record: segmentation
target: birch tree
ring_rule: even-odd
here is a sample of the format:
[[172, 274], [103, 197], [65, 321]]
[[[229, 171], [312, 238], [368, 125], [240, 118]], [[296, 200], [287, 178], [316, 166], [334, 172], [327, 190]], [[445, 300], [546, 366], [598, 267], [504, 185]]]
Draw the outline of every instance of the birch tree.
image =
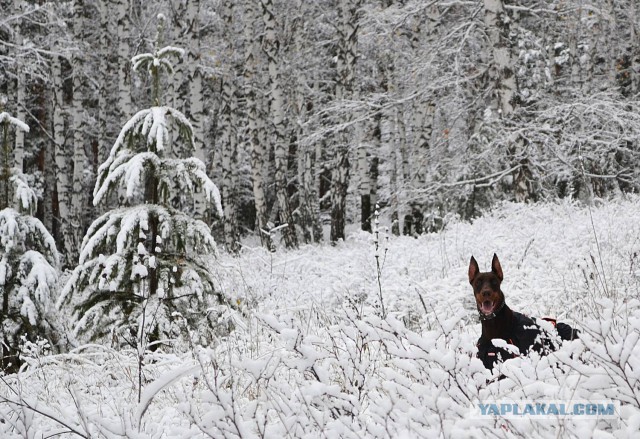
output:
[[[25, 90], [26, 86], [26, 66], [22, 65], [18, 60], [16, 71], [17, 80], [16, 83], [17, 106], [16, 110], [17, 119], [21, 120], [25, 120], [26, 96]], [[21, 173], [23, 169], [24, 147], [24, 131], [18, 129], [15, 135], [14, 158], [15, 162], [14, 165]], [[23, 38], [21, 30], [21, 19], [15, 27], [15, 43], [16, 51], [23, 47]], [[23, 7], [23, 0], [14, 0], [13, 5], [17, 16], [21, 15]], [[16, 60], [21, 58], [16, 54]]]
[[257, 69], [260, 45], [256, 30], [257, 22], [260, 18], [256, 9], [256, 2], [250, 0], [244, 2], [242, 13], [244, 28], [245, 49], [244, 56], [244, 93], [246, 105], [247, 131], [247, 136], [250, 152], [250, 162], [254, 202], [256, 214], [256, 227], [262, 246], [270, 250], [274, 249], [268, 225], [268, 212], [266, 188], [267, 182], [266, 172], [268, 163], [268, 155], [266, 149], [266, 142], [262, 142], [260, 138], [260, 114], [257, 90], [260, 84], [257, 75]]
[[504, 117], [510, 116], [514, 111], [517, 101], [517, 87], [512, 50], [510, 46], [510, 33], [509, 18], [504, 9], [503, 0], [484, 0], [485, 13], [484, 17], [490, 46], [491, 60], [489, 72], [491, 80], [492, 97], [491, 108]]
[[[187, 33], [186, 37], [188, 49], [186, 53], [186, 58], [188, 69], [188, 73], [187, 80], [189, 93], [188, 106], [186, 110], [193, 127], [193, 139], [195, 150], [194, 156], [200, 160], [206, 163], [204, 131], [205, 118], [204, 113], [203, 92], [202, 75], [200, 65], [201, 52], [199, 31], [200, 33], [200, 0], [192, 0], [187, 2], [186, 7], [186, 11]], [[206, 209], [204, 195], [198, 192], [194, 197], [194, 214], [196, 218], [204, 219]]]
[[132, 112], [131, 87], [130, 58], [130, 39], [129, 4], [128, 0], [114, 0], [115, 14], [117, 18], [117, 37], [118, 41], [117, 46], [118, 107], [121, 115], [121, 122], [128, 119]]
[[310, 18], [318, 13], [320, 6], [316, 3], [310, 3], [299, 0], [295, 4], [295, 15], [290, 25], [293, 43], [291, 48], [294, 55], [290, 69], [295, 71], [294, 84], [291, 84], [293, 97], [293, 119], [295, 123], [291, 127], [295, 140], [295, 153], [297, 157], [297, 206], [295, 210], [304, 243], [321, 242], [323, 239], [323, 231], [320, 221], [318, 192], [319, 188], [317, 184], [318, 164], [321, 159], [321, 140], [308, 141], [314, 109], [318, 106], [320, 97], [319, 84], [321, 75], [316, 64], [321, 60], [302, 55], [308, 53], [309, 42], [315, 37], [321, 38], [322, 24]]
[[[104, 160], [109, 149], [109, 128], [110, 124], [109, 120], [114, 114], [112, 103], [114, 100], [109, 98], [110, 92], [116, 90], [111, 85], [111, 66], [107, 56], [101, 56], [99, 60], [99, 75], [98, 104], [98, 137], [97, 142], [99, 155], [98, 159]], [[98, 10], [100, 18], [99, 33], [99, 40], [102, 47], [110, 47], [112, 41], [111, 36], [109, 6], [109, 0], [98, 0]]]
[[630, 4], [629, 20], [631, 24], [630, 35], [631, 43], [629, 58], [628, 74], [630, 75], [630, 94], [636, 94], [640, 93], [640, 13], [640, 5], [637, 5], [633, 0]]
[[271, 117], [272, 133], [275, 161], [275, 190], [280, 220], [283, 227], [282, 232], [286, 247], [293, 248], [298, 246], [297, 234], [289, 203], [287, 167], [288, 163], [288, 144], [285, 131], [285, 103], [280, 71], [280, 48], [281, 44], [277, 34], [277, 24], [273, 0], [261, 0], [262, 10], [262, 16], [265, 28], [263, 40], [263, 49], [267, 59], [270, 88], [269, 97], [269, 112]]
[[[239, 242], [237, 208], [237, 182], [238, 152], [236, 108], [235, 57], [236, 45], [232, 37], [227, 42], [226, 54], [225, 58], [230, 65], [225, 69], [225, 74], [222, 79], [221, 90], [221, 105], [219, 125], [221, 133], [220, 137], [222, 154], [222, 197], [224, 208], [224, 234], [226, 247], [229, 252], [235, 253], [239, 252]], [[233, 27], [233, 1], [225, 0], [222, 5], [222, 11], [221, 16], [224, 24], [225, 34], [229, 35]]]
[[61, 245], [62, 265], [66, 268], [73, 264], [73, 244], [72, 229], [69, 221], [71, 217], [70, 200], [70, 186], [71, 164], [65, 146], [65, 122], [64, 118], [65, 110], [63, 95], [62, 64], [63, 60], [61, 56], [54, 56], [52, 63], [52, 75], [54, 83], [53, 116], [54, 166], [56, 178], [54, 214], [57, 234]]
[[[340, 0], [338, 7], [338, 23], [337, 72], [335, 96], [338, 102], [353, 98], [355, 90], [355, 75], [357, 56], [358, 18], [358, 10], [361, 4], [361, 0]], [[331, 201], [331, 226], [330, 239], [332, 243], [345, 238], [346, 208], [347, 191], [349, 183], [350, 164], [349, 157], [349, 134], [343, 133], [339, 138], [335, 147], [334, 166], [332, 174]], [[350, 111], [346, 117], [348, 123], [351, 116]]]
[[[74, 52], [72, 61], [73, 77], [73, 94], [72, 109], [73, 131], [73, 169], [70, 214], [69, 219], [71, 223], [71, 232], [72, 242], [69, 247], [72, 251], [71, 257], [75, 259], [78, 253], [84, 227], [84, 218], [85, 208], [83, 184], [85, 167], [85, 138], [84, 87], [83, 54], [78, 50]], [[82, 47], [84, 27], [84, 0], [74, 0], [74, 35], [77, 43]]]

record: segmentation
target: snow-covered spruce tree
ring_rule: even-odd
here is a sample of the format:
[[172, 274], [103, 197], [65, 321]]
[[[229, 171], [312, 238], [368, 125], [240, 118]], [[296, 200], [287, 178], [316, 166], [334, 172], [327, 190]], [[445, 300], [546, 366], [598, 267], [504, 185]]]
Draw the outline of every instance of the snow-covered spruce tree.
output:
[[[181, 57], [183, 50], [173, 47], [165, 47], [152, 53], [141, 54], [132, 59], [134, 71], [149, 71], [152, 79], [154, 106], [138, 112], [123, 127], [105, 162], [100, 166], [94, 192], [93, 205], [103, 203], [110, 193], [117, 196], [120, 206], [96, 219], [87, 231], [82, 244], [78, 265], [62, 291], [58, 306], [72, 306], [75, 335], [84, 340], [99, 340], [110, 335], [117, 346], [129, 345], [138, 347], [149, 342], [179, 337], [184, 321], [193, 331], [205, 329], [201, 320], [207, 318], [208, 303], [221, 303], [223, 297], [215, 294], [213, 260], [217, 249], [208, 225], [179, 210], [198, 188], [204, 194], [209, 205], [222, 215], [219, 190], [206, 174], [204, 162], [195, 158], [178, 158], [167, 151], [193, 151], [193, 127], [182, 112], [160, 104], [161, 86], [160, 76], [164, 72], [173, 72], [171, 58]], [[186, 142], [187, 148], [176, 148], [176, 142]]]
[[[0, 366], [4, 371], [15, 371], [20, 364], [19, 353], [21, 338], [25, 335], [33, 341], [39, 337], [47, 339], [52, 345], [57, 343], [47, 311], [53, 306], [51, 294], [57, 282], [59, 261], [54, 239], [39, 220], [32, 216], [36, 209], [37, 199], [35, 192], [30, 188], [21, 170], [22, 164], [14, 160], [9, 141], [9, 130], [12, 126], [24, 132], [28, 132], [29, 128], [25, 123], [5, 112], [0, 112], [0, 137], [2, 144], [0, 187], [0, 292], [1, 301], [0, 324], [0, 343], [2, 347], [2, 356]], [[11, 167], [14, 163], [20, 167]]]

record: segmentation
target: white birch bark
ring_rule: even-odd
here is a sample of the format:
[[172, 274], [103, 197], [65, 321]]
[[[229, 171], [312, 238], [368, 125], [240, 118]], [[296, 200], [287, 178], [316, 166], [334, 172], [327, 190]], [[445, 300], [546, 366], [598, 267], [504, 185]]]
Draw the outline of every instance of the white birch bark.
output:
[[509, 20], [504, 9], [503, 0], [484, 0], [485, 16], [485, 23], [491, 47], [492, 63], [490, 70], [490, 74], [493, 84], [493, 108], [504, 116], [510, 115], [514, 111], [517, 97], [517, 87], [512, 50], [510, 46], [509, 29]]
[[[581, 80], [581, 76], [582, 68], [578, 51], [578, 41], [581, 37], [581, 26], [580, 22], [581, 18], [581, 8], [578, 8], [576, 12], [577, 16], [574, 23], [572, 35], [570, 36], [569, 49], [570, 71], [570, 84], [576, 87], [576, 89], [581, 89], [585, 82]], [[587, 73], [590, 69], [586, 69]]]
[[640, 17], [639, 13], [640, 5], [637, 5], [635, 1], [633, 0], [630, 3], [629, 19], [631, 24], [631, 51], [630, 55], [631, 59], [630, 65], [631, 85], [631, 93], [635, 94], [640, 92]]
[[398, 195], [399, 189], [398, 178], [400, 170], [400, 161], [395, 143], [396, 137], [395, 110], [390, 109], [383, 112], [380, 119], [380, 139], [381, 149], [385, 151], [390, 151], [390, 167], [390, 183], [391, 197], [390, 199], [392, 224], [391, 229], [394, 235], [400, 235], [399, 216], [399, 208]]
[[[186, 17], [188, 29], [187, 37], [187, 45], [188, 49], [187, 54], [189, 95], [188, 104], [189, 104], [188, 113], [193, 129], [194, 156], [206, 164], [207, 160], [204, 144], [204, 108], [202, 86], [202, 76], [200, 66], [200, 40], [199, 36], [200, 26], [199, 22], [200, 6], [200, 0], [192, 0], [187, 2], [186, 13]], [[202, 219], [206, 218], [207, 207], [204, 195], [200, 189], [193, 195], [194, 209], [195, 218]], [[229, 12], [229, 18], [224, 20], [228, 23], [231, 19], [232, 8]], [[225, 4], [230, 3], [229, 9], [233, 6], [233, 2], [225, 2]], [[210, 206], [212, 211], [214, 206]]]
[[[225, 244], [228, 251], [236, 254], [239, 250], [237, 212], [237, 204], [236, 197], [238, 156], [237, 145], [237, 123], [235, 119], [236, 113], [235, 88], [234, 79], [235, 73], [233, 65], [228, 67], [226, 76], [222, 80], [221, 108], [219, 122], [222, 157], [222, 192], [224, 211], [224, 219], [223, 223]], [[225, 33], [232, 40], [233, 8], [233, 2], [229, 0], [223, 1], [221, 17], [223, 21]]]
[[[72, 241], [71, 247], [74, 257], [78, 254], [84, 228], [85, 192], [83, 186], [83, 179], [85, 167], [85, 128], [83, 98], [84, 73], [83, 68], [83, 54], [81, 50], [74, 51], [72, 62], [73, 76], [73, 96], [72, 109], [73, 131], [73, 171], [71, 201], [71, 211]], [[82, 47], [84, 27], [84, 0], [74, 0], [74, 36], [76, 43]]]
[[396, 132], [397, 136], [397, 149], [400, 157], [401, 173], [402, 178], [400, 188], [398, 192], [399, 214], [399, 223], [402, 227], [402, 233], [409, 236], [412, 232], [412, 214], [409, 210], [408, 201], [408, 192], [412, 189], [413, 183], [412, 178], [411, 167], [409, 163], [409, 158], [408, 143], [406, 135], [406, 125], [404, 122], [402, 109], [398, 109], [396, 121], [397, 128]]
[[220, 119], [222, 150], [222, 192], [224, 211], [224, 234], [226, 246], [228, 251], [235, 253], [239, 250], [238, 232], [237, 203], [236, 199], [237, 195], [237, 168], [238, 164], [237, 135], [234, 120], [235, 111], [234, 90], [234, 85], [231, 78], [227, 78], [223, 83], [222, 104]]
[[[199, 22], [200, 6], [200, 0], [192, 0], [187, 3], [186, 15], [189, 31], [187, 37], [187, 58], [189, 73], [189, 114], [191, 123], [193, 127], [193, 138], [195, 149], [195, 157], [205, 161], [204, 146], [204, 108], [202, 90], [202, 76], [199, 64], [201, 56], [200, 40], [199, 36], [200, 26]], [[230, 4], [232, 8], [233, 2], [225, 2]], [[233, 14], [231, 9], [228, 14]]]
[[414, 109], [414, 125], [417, 131], [414, 138], [414, 152], [416, 155], [416, 183], [421, 186], [426, 183], [426, 170], [428, 163], [429, 154], [431, 146], [431, 139], [433, 132], [433, 124], [435, 113], [435, 104], [431, 101], [427, 102], [418, 102]]
[[[371, 179], [369, 173], [370, 168], [367, 156], [368, 143], [363, 139], [358, 143], [356, 152], [357, 158], [358, 182], [358, 189], [360, 194], [361, 226], [361, 230], [371, 232], [372, 228], [371, 220], [372, 220], [373, 207], [371, 203]], [[357, 138], [361, 138], [359, 134]]]
[[[337, 74], [336, 85], [336, 100], [340, 101], [354, 97], [354, 84], [357, 55], [358, 10], [362, 0], [341, 0], [339, 4]], [[345, 238], [346, 208], [346, 200], [349, 181], [349, 133], [342, 133], [337, 141], [332, 179], [331, 202], [332, 200], [330, 241], [333, 243]], [[351, 119], [348, 115], [347, 121]]]
[[[200, 7], [200, 0], [194, 2], [186, 0], [170, 0], [171, 8], [173, 15], [171, 22], [175, 27], [173, 34], [174, 41], [182, 41], [186, 37], [184, 46], [187, 51], [191, 52], [191, 39], [193, 35], [188, 28], [193, 21], [190, 17], [194, 17], [193, 13], [197, 14]], [[183, 87], [187, 73], [185, 75], [186, 63], [181, 61], [174, 64], [174, 72], [168, 84], [166, 99], [169, 105], [181, 111], [187, 112], [191, 109], [189, 103], [190, 83], [187, 87]], [[175, 151], [178, 156], [185, 151]], [[188, 61], [188, 56], [182, 61]]]
[[125, 0], [115, 0], [115, 14], [117, 18], [117, 35], [118, 39], [117, 52], [118, 74], [118, 106], [120, 110], [120, 125], [122, 125], [131, 117], [132, 113], [131, 85], [130, 42], [129, 2]]
[[[2, 138], [0, 138], [0, 145], [1, 149], [0, 154], [0, 211], [10, 206], [10, 190], [9, 182], [11, 162], [11, 147], [9, 137], [9, 122], [5, 120], [0, 126], [2, 129]], [[4, 110], [1, 107], [0, 110]]]
[[[299, 223], [305, 243], [321, 242], [323, 238], [321, 225], [319, 223], [319, 203], [317, 191], [315, 186], [317, 169], [316, 162], [316, 148], [321, 142], [311, 143], [302, 141], [307, 135], [305, 124], [307, 120], [307, 106], [314, 103], [306, 90], [310, 74], [301, 69], [296, 76], [295, 99], [295, 110], [297, 122], [297, 136], [298, 198]], [[304, 0], [297, 0], [295, 7], [299, 15], [295, 18], [296, 25], [293, 29], [295, 53], [303, 53], [305, 41], [305, 31], [304, 26], [306, 9]]]
[[247, 134], [250, 150], [250, 162], [254, 202], [256, 213], [256, 224], [262, 245], [269, 250], [273, 250], [273, 244], [268, 229], [268, 207], [267, 209], [265, 170], [268, 160], [266, 153], [266, 142], [261, 141], [259, 121], [259, 107], [256, 94], [257, 83], [256, 72], [257, 59], [259, 51], [259, 43], [255, 30], [255, 26], [258, 19], [254, 1], [250, 0], [245, 2], [243, 10], [244, 36], [246, 44], [244, 56], [244, 92], [246, 104]]
[[269, 102], [275, 158], [275, 188], [281, 225], [288, 225], [282, 229], [284, 241], [287, 248], [294, 248], [298, 246], [297, 234], [290, 208], [287, 190], [288, 145], [285, 136], [285, 122], [284, 95], [281, 82], [280, 71], [280, 57], [279, 48], [281, 44], [277, 37], [276, 22], [273, 0], [261, 0], [265, 30], [263, 41], [263, 49], [268, 61], [268, 71], [270, 86]]
[[58, 247], [61, 254], [63, 267], [68, 268], [74, 264], [70, 223], [70, 185], [69, 181], [70, 169], [70, 161], [65, 146], [65, 129], [63, 93], [62, 58], [57, 56], [52, 60], [52, 74], [54, 85], [53, 133], [54, 139], [54, 168], [56, 177], [54, 217], [56, 225]]
[[[25, 102], [26, 98], [25, 89], [26, 85], [25, 68], [17, 64], [17, 81], [16, 86], [17, 90], [16, 115], [17, 119], [24, 121], [26, 120]], [[25, 133], [19, 129], [15, 131], [15, 139], [13, 156], [14, 160], [13, 166], [22, 172], [23, 168], [24, 150], [24, 139]], [[22, 29], [19, 23], [15, 28], [15, 40], [16, 48], [21, 48], [23, 44]], [[14, 9], [19, 16], [22, 12], [22, 0], [14, 0]]]
[[[108, 155], [111, 146], [108, 137], [108, 117], [110, 113], [109, 97], [110, 67], [105, 51], [104, 55], [99, 57], [99, 83], [98, 108], [98, 163], [102, 163]], [[110, 38], [108, 6], [108, 0], [99, 0], [100, 28], [100, 39], [101, 47], [107, 49], [110, 45]]]

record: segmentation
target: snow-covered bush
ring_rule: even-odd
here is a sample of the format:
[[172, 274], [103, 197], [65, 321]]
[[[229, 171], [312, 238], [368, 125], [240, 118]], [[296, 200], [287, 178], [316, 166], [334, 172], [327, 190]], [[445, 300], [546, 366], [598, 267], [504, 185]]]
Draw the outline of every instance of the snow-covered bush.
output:
[[[355, 233], [335, 247], [306, 246], [294, 251], [271, 253], [259, 247], [237, 257], [221, 254], [217, 271], [220, 289], [240, 307], [227, 311], [236, 328], [214, 346], [195, 346], [188, 354], [150, 353], [138, 377], [138, 352], [134, 349], [116, 350], [93, 344], [62, 355], [42, 356], [39, 346], [30, 346], [29, 368], [5, 378], [0, 393], [0, 416], [9, 421], [0, 425], [0, 435], [7, 438], [59, 434], [118, 438], [359, 437], [591, 437], [596, 436], [635, 437], [640, 426], [639, 377], [640, 304], [638, 300], [640, 225], [636, 220], [640, 199], [634, 197], [593, 208], [592, 213], [570, 202], [559, 205], [507, 204], [471, 224], [452, 222], [445, 232], [415, 238], [390, 237], [379, 291], [373, 239], [369, 234]], [[580, 328], [582, 336], [543, 358], [535, 354], [507, 361], [491, 374], [475, 356], [480, 327], [467, 274], [469, 254], [485, 260], [494, 252], [499, 253], [505, 274], [503, 288], [511, 308], [537, 316], [551, 316]], [[493, 414], [480, 416], [472, 410], [479, 402], [492, 401], [611, 400], [618, 405], [613, 419], [562, 416], [544, 420], [528, 416], [512, 419]], [[383, 317], [377, 304], [382, 293], [387, 316]], [[145, 385], [139, 401], [137, 397], [138, 379]]]

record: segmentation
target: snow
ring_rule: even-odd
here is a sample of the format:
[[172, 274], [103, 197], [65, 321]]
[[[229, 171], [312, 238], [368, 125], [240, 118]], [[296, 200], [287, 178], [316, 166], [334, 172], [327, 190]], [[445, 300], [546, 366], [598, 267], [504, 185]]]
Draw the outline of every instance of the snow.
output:
[[148, 272], [147, 267], [141, 264], [137, 264], [133, 266], [133, 267], [131, 275], [131, 280], [132, 280], [136, 279], [136, 277], [144, 278], [148, 276]]
[[506, 341], [501, 339], [492, 339], [492, 344], [496, 347], [504, 349], [508, 352], [515, 355], [520, 355], [520, 352], [518, 347], [514, 345], [510, 344]]
[[24, 212], [29, 212], [35, 211], [37, 204], [37, 197], [35, 193], [28, 184], [24, 175], [15, 168], [10, 171], [15, 175], [10, 176], [10, 181], [13, 187], [14, 193], [14, 199], [17, 201], [18, 209]]
[[[144, 195], [147, 180], [152, 176], [157, 179], [162, 199], [157, 201], [165, 206], [177, 195], [186, 193], [193, 194], [197, 187], [201, 187], [205, 196], [219, 217], [223, 216], [220, 191], [207, 175], [205, 164], [197, 158], [175, 159], [164, 157], [163, 152], [171, 138], [172, 120], [184, 131], [192, 133], [194, 128], [184, 114], [172, 108], [163, 106], [140, 111], [126, 123], [112, 148], [108, 158], [98, 169], [99, 177], [94, 188], [93, 204], [96, 206], [102, 203], [109, 192], [117, 188], [123, 188], [125, 197], [130, 200], [141, 199]], [[142, 143], [136, 147], [131, 146], [126, 140], [135, 135], [142, 135]], [[186, 136], [185, 140], [189, 142], [189, 147], [193, 149], [192, 134]]]
[[[381, 314], [373, 235], [353, 230], [336, 246], [305, 245], [298, 250], [270, 252], [246, 243], [240, 256], [217, 255], [214, 266], [217, 287], [235, 306], [225, 309], [234, 327], [208, 346], [173, 344], [174, 350], [147, 352], [139, 365], [137, 349], [114, 350], [103, 346], [87, 346], [69, 353], [41, 357], [19, 374], [6, 376], [0, 394], [13, 404], [0, 403], [0, 417], [17, 420], [37, 438], [62, 430], [61, 421], [91, 436], [151, 438], [214, 437], [482, 437], [488, 432], [497, 437], [559, 437], [590, 436], [636, 437], [640, 421], [640, 308], [637, 269], [640, 258], [639, 198], [634, 196], [588, 208], [569, 201], [558, 204], [504, 204], [471, 224], [451, 221], [444, 232], [418, 237], [390, 237], [380, 279], [387, 317]], [[560, 350], [544, 357], [533, 354], [507, 360], [491, 375], [474, 356], [480, 328], [467, 276], [469, 258], [473, 254], [485, 272], [495, 251], [500, 258], [505, 276], [503, 286], [510, 308], [534, 317], [554, 317], [581, 329], [581, 339], [564, 343]], [[563, 400], [611, 400], [621, 403], [615, 420], [562, 417], [550, 422], [470, 416], [474, 402], [500, 399], [522, 401]], [[35, 405], [50, 417], [20, 408], [17, 397]], [[91, 325], [106, 309], [95, 309], [82, 324]], [[17, 437], [7, 425], [0, 424], [0, 437]], [[93, 230], [107, 232], [111, 219], [106, 217]], [[142, 399], [138, 404], [138, 367], [143, 377]], [[126, 210], [115, 211], [122, 221]], [[142, 212], [128, 213], [142, 219]], [[165, 237], [163, 249], [171, 244]]]
[[16, 128], [29, 133], [30, 130], [28, 125], [19, 119], [12, 116], [6, 112], [0, 112], [0, 125], [7, 123], [16, 127]]
[[58, 280], [57, 268], [59, 263], [58, 256], [53, 238], [39, 220], [30, 216], [22, 214], [11, 208], [7, 208], [0, 211], [0, 284], [7, 295], [13, 299], [14, 303], [8, 303], [10, 320], [15, 318], [14, 310], [27, 319], [30, 325], [35, 326], [43, 319], [52, 302], [53, 290]]

